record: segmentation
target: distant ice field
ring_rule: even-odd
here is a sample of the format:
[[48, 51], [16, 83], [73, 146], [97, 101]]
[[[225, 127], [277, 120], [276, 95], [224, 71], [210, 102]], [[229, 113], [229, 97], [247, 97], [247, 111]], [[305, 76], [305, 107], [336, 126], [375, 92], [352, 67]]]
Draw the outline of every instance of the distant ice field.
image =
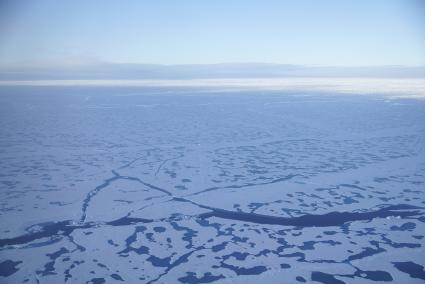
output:
[[298, 79], [262, 82], [235, 80], [225, 83], [212, 80], [155, 82], [141, 81], [123, 82], [76, 81], [0, 82], [0, 283], [217, 283], [378, 283], [425, 283], [425, 85], [423, 80], [378, 80], [342, 79], [334, 81]]
[[205, 92], [210, 88], [214, 88], [214, 92], [221, 88], [222, 91], [233, 92], [252, 90], [271, 90], [305, 92], [333, 92], [358, 94], [379, 94], [394, 97], [404, 97], [425, 98], [425, 79], [421, 78], [360, 78], [340, 77], [336, 78], [328, 77], [297, 77], [293, 78], [234, 78], [212, 79], [184, 79], [180, 80], [176, 79], [172, 80], [161, 79], [149, 80], [145, 79], [137, 80], [32, 80], [20, 80], [16, 81], [0, 80], [0, 86], [92, 86], [103, 87], [107, 86], [124, 87], [174, 87], [179, 88], [186, 87], [195, 88], [193, 87], [203, 88]]

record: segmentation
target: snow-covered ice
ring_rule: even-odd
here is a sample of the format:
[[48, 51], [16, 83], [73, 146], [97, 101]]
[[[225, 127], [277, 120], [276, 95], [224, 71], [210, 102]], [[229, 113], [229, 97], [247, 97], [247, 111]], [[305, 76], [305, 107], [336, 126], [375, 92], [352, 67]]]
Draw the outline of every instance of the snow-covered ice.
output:
[[400, 89], [390, 95], [381, 89], [355, 94], [356, 89], [297, 89], [226, 89], [209, 86], [0, 86], [0, 283], [7, 283], [198, 283], [370, 283], [385, 281], [397, 283], [423, 283], [425, 279], [425, 149], [425, 101], [419, 96], [404, 96]]

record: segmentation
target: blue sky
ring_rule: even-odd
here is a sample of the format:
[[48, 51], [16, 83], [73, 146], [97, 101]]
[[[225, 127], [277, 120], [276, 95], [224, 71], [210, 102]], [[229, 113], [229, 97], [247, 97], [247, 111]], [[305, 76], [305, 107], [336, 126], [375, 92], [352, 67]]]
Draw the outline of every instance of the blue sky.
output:
[[0, 64], [7, 66], [35, 65], [40, 66], [94, 63], [99, 62], [175, 64], [219, 63], [228, 62], [258, 62], [334, 66], [413, 65], [425, 65], [425, 0], [297, 0], [292, 1], [276, 0], [150, 0], [131, 1], [83, 0], [62, 1], [54, 0], [26, 1], [22, 0], [2, 0], [0, 6]]

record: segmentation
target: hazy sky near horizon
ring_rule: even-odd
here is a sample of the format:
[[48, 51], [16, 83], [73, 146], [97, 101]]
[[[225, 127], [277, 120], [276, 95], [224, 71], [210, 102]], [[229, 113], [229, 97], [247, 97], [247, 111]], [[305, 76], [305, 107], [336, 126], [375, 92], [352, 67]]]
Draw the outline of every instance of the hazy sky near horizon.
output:
[[304, 0], [291, 1], [277, 0], [212, 0], [208, 1], [192, 0], [147, 0], [143, 1], [129, 0], [114, 1], [102, 0], [77, 0], [69, 1], [47, 0], [32, 1], [16, 0], [0, 0], [0, 65], [12, 67], [21, 66], [41, 66], [94, 63], [101, 62], [175, 64], [218, 63], [229, 62], [258, 62], [334, 66], [425, 65], [425, 0]]

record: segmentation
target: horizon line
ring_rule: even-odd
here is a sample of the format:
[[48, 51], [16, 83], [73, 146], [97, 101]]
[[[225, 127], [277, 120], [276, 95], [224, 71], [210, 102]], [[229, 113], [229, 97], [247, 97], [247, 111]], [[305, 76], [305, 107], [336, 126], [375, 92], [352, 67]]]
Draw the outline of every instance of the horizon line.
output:
[[92, 60], [94, 61], [78, 62], [78, 61], [59, 64], [51, 64], [50, 62], [41, 64], [38, 62], [21, 63], [4, 64], [0, 69], [17, 68], [43, 68], [48, 67], [52, 68], [65, 67], [74, 67], [78, 66], [82, 67], [87, 66], [116, 65], [134, 65], [157, 66], [169, 67], [176, 66], [202, 66], [209, 65], [207, 66], [216, 65], [270, 65], [291, 66], [295, 67], [318, 68], [364, 68], [387, 67], [403, 67], [412, 68], [425, 67], [425, 64], [385, 64], [363, 65], [335, 65], [312, 64], [292, 63], [257, 61], [228, 61], [208, 63], [164, 63], [142, 62], [124, 62], [96, 60]]
[[266, 91], [327, 92], [357, 94], [369, 94], [394, 98], [418, 98], [425, 99], [425, 78], [403, 78], [399, 79], [389, 78], [266, 78], [229, 78], [227, 79], [191, 79], [169, 80], [164, 79], [144, 80], [53, 80], [40, 80], [4, 81], [0, 80], [0, 87], [106, 87], [158, 87], [205, 88], [204, 92], [217, 91], [241, 91], [245, 90]]

